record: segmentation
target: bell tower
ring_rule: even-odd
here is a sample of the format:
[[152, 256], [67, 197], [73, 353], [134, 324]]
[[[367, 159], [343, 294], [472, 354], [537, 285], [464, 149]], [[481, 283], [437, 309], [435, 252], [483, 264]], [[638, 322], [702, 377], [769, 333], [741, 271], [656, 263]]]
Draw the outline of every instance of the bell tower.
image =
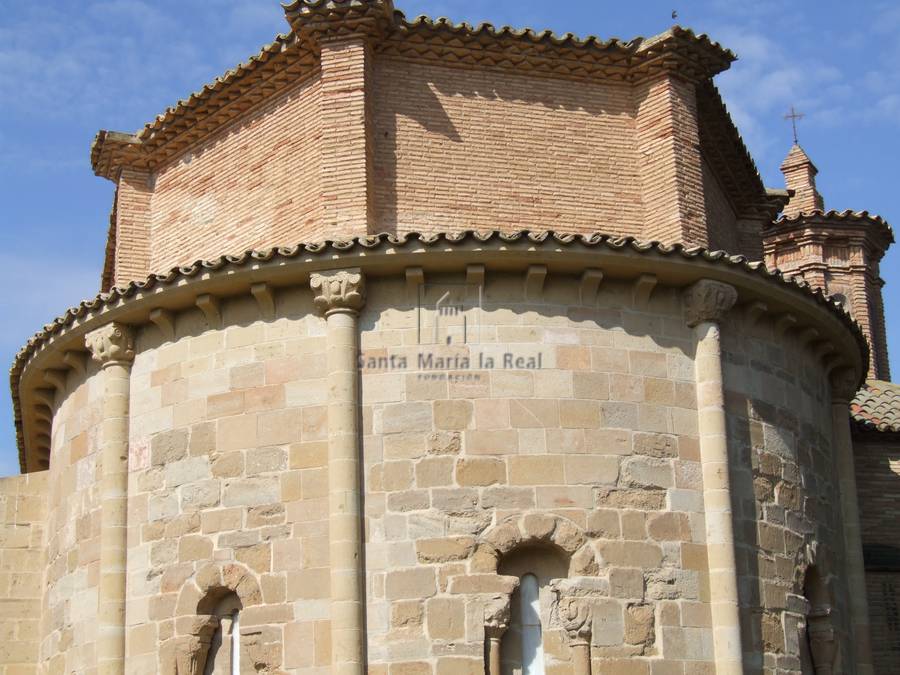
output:
[[815, 179], [818, 171], [804, 150], [795, 142], [780, 168], [791, 196], [781, 216], [764, 231], [764, 250], [766, 264], [791, 276], [798, 275], [842, 304], [863, 329], [871, 351], [869, 378], [889, 381], [890, 374], [882, 293], [884, 283], [880, 275], [880, 262], [889, 246], [894, 242], [892, 230], [884, 219], [866, 212], [824, 210], [824, 200], [817, 190]]

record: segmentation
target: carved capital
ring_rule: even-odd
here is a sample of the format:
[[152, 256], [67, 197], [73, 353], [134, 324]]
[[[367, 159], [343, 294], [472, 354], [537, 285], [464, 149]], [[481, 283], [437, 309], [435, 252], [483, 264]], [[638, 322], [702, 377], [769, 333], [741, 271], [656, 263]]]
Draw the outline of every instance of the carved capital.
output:
[[188, 634], [177, 637], [175, 644], [175, 662], [177, 675], [202, 675], [205, 669], [206, 662], [213, 635], [218, 625], [217, 617], [209, 615], [200, 615], [193, 620]]
[[485, 633], [488, 638], [499, 639], [505, 632], [509, 625], [511, 612], [510, 607], [510, 595], [502, 594], [492, 598], [485, 604], [484, 611], [484, 619]]
[[849, 403], [855, 396], [858, 390], [859, 379], [855, 371], [851, 368], [841, 368], [834, 371], [830, 376], [830, 381], [832, 393], [832, 400], [836, 403]]
[[692, 327], [704, 322], [719, 322], [724, 316], [735, 304], [737, 300], [737, 291], [733, 286], [704, 278], [686, 289], [683, 295], [685, 316], [687, 324]]
[[310, 276], [310, 286], [314, 294], [314, 303], [317, 309], [326, 316], [334, 311], [345, 311], [358, 312], [365, 303], [365, 278], [358, 268], [314, 273]]
[[114, 364], [130, 364], [135, 357], [133, 332], [130, 327], [121, 323], [112, 322], [88, 334], [85, 339], [85, 343], [95, 360], [103, 367]]
[[557, 608], [560, 621], [569, 638], [571, 644], [586, 644], [590, 642], [591, 628], [591, 613], [589, 604], [582, 598], [567, 596], [559, 597]]

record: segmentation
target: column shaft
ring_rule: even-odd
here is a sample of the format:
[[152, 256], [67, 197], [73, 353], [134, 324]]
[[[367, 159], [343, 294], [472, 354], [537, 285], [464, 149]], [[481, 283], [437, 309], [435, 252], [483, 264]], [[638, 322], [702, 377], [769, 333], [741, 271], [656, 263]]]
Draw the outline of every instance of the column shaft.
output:
[[849, 614], [852, 639], [850, 647], [856, 674], [869, 675], [873, 673], [869, 616], [855, 474], [855, 469], [850, 428], [848, 400], [834, 400], [832, 406], [833, 448], [840, 495], [844, 540], [847, 588], [849, 593]]
[[99, 562], [97, 668], [99, 675], [119, 675], [124, 672], [126, 648], [125, 616], [126, 608], [127, 538], [127, 512], [130, 390], [131, 363], [134, 357], [133, 337], [128, 326], [111, 322], [86, 336], [86, 345], [102, 368], [103, 388], [100, 459], [101, 523]]
[[703, 481], [711, 611], [716, 672], [719, 675], [739, 674], [743, 672], [738, 590], [729, 469], [720, 333], [718, 323], [703, 321], [694, 326], [697, 340], [696, 375], [698, 404], [700, 453]]
[[327, 315], [328, 420], [329, 440], [329, 539], [331, 586], [332, 673], [363, 674], [365, 640], [363, 620], [364, 603], [362, 571], [362, 515], [360, 507], [360, 454], [358, 420], [358, 370], [357, 365], [358, 333], [356, 312], [351, 310], [332, 310]]

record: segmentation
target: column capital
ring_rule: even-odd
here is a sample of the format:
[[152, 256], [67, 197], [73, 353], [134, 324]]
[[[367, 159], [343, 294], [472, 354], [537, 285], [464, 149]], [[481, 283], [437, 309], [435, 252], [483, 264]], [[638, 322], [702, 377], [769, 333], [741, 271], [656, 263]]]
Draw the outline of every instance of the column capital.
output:
[[685, 318], [688, 325], [692, 327], [704, 322], [720, 322], [726, 313], [735, 305], [738, 295], [736, 289], [731, 285], [708, 279], [701, 279], [686, 289], [683, 294]]
[[510, 595], [502, 594], [490, 599], [485, 605], [484, 610], [484, 624], [486, 636], [491, 639], [498, 639], [502, 637], [509, 625], [511, 613], [510, 602]]
[[851, 368], [840, 368], [831, 373], [829, 378], [831, 387], [832, 401], [835, 404], [848, 404], [855, 396], [858, 390], [859, 380], [857, 373]]
[[314, 304], [319, 311], [326, 316], [335, 312], [344, 312], [357, 313], [365, 305], [365, 278], [359, 268], [353, 268], [312, 273], [310, 277], [310, 287], [314, 294]]
[[87, 334], [85, 338], [85, 343], [93, 358], [104, 368], [111, 365], [130, 365], [135, 357], [133, 332], [130, 326], [116, 322], [111, 322]]
[[584, 598], [571, 596], [563, 596], [559, 598], [557, 608], [560, 621], [569, 638], [570, 645], [589, 644], [592, 629], [591, 612], [589, 604]]

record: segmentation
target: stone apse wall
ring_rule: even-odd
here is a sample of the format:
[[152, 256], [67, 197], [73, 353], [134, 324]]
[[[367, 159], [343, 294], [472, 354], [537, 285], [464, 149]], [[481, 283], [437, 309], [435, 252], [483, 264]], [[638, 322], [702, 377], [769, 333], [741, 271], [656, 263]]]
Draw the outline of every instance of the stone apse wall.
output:
[[[707, 514], [700, 444], [697, 337], [685, 321], [679, 289], [605, 280], [595, 303], [577, 303], [581, 280], [537, 271], [521, 274], [490, 273], [483, 291], [481, 321], [466, 345], [428, 342], [410, 285], [403, 277], [368, 278], [368, 299], [359, 317], [366, 635], [370, 673], [483, 673], [486, 646], [494, 643], [506, 666], [515, 665], [517, 584], [526, 571], [539, 577], [545, 658], [551, 673], [580, 673], [579, 659], [593, 658], [595, 672], [714, 672], [715, 640], [712, 627]], [[215, 312], [180, 311], [171, 336], [150, 325], [137, 333], [131, 379], [127, 536], [126, 673], [182, 672], [183, 636], [198, 634], [197, 623], [230, 595], [240, 604], [241, 658], [247, 671], [330, 673], [332, 654], [329, 541], [329, 334], [307, 288], [280, 289], [267, 317], [252, 295], [222, 301]], [[723, 324], [729, 440], [737, 454], [731, 458], [744, 646], [751, 664], [768, 672], [799, 672], [805, 649], [805, 572], [812, 564], [824, 570], [837, 635], [846, 635], [841, 553], [818, 542], [838, 541], [831, 483], [827, 380], [800, 340], [783, 344], [772, 327], [735, 316]], [[98, 371], [91, 365], [82, 376], [71, 373], [54, 422], [41, 661], [46, 673], [90, 669], [96, 658], [98, 571]], [[473, 361], [447, 372], [418, 360], [423, 352], [437, 358]], [[430, 275], [422, 296], [467, 277]], [[505, 353], [524, 360], [501, 368]]]

